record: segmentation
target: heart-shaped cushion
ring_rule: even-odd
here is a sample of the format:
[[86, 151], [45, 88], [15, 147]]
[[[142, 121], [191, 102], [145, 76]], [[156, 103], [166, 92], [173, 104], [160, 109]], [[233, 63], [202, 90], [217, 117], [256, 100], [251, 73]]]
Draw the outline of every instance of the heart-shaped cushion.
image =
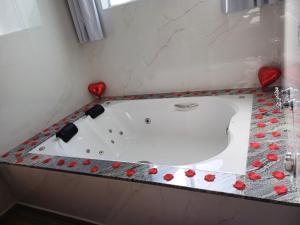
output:
[[258, 73], [259, 80], [262, 87], [266, 87], [275, 82], [281, 75], [281, 70], [279, 68], [273, 67], [268, 67], [266, 66], [261, 68]]
[[100, 82], [89, 84], [88, 89], [90, 93], [98, 97], [101, 97], [103, 94], [105, 90], [106, 86], [104, 82], [100, 81]]

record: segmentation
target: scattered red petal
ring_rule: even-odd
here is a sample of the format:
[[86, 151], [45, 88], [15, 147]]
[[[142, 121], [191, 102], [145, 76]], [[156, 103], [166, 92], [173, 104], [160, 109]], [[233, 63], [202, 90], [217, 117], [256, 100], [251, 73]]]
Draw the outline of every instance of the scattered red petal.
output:
[[37, 142], [33, 142], [32, 141], [31, 146], [34, 146], [38, 144]]
[[273, 112], [271, 113], [276, 114], [281, 113], [281, 112], [279, 109], [275, 109], [271, 111]]
[[3, 158], [7, 158], [9, 156], [9, 152], [4, 153], [1, 157]]
[[265, 134], [263, 133], [256, 133], [255, 136], [257, 138], [264, 138], [265, 136]]
[[280, 121], [276, 118], [272, 118], [272, 119], [268, 121], [271, 123], [278, 123]]
[[258, 114], [254, 116], [256, 117], [254, 118], [259, 119], [263, 119], [264, 118], [263, 115]]
[[257, 102], [264, 102], [266, 100], [262, 98], [259, 98], [258, 100], [257, 98]]
[[58, 127], [60, 125], [56, 123], [52, 125], [54, 126], [52, 127]]
[[261, 97], [265, 95], [262, 93], [257, 93], [256, 95], [257, 97]]
[[129, 177], [133, 176], [136, 172], [134, 169], [128, 169], [126, 172], [127, 176]]
[[215, 175], [211, 174], [207, 174], [206, 176], [205, 174], [204, 180], [208, 182], [213, 182], [215, 179]]
[[194, 170], [188, 169], [190, 170], [185, 171], [185, 175], [188, 177], [192, 177], [196, 175], [196, 172]]
[[82, 164], [82, 165], [86, 166], [91, 164], [91, 160], [87, 159], [83, 161]]
[[30, 143], [30, 140], [27, 140], [22, 143], [25, 145], [26, 145]]
[[264, 166], [263, 162], [262, 162], [259, 160], [253, 160], [251, 164], [252, 164], [252, 166], [259, 168]]
[[19, 157], [23, 154], [20, 152], [16, 153], [15, 152], [15, 157]]
[[94, 166], [90, 168], [90, 172], [94, 173], [99, 171], [99, 168], [96, 164], [96, 166]]
[[158, 169], [156, 168], [152, 168], [150, 169], [149, 170], [149, 174], [153, 175], [158, 173]]
[[119, 162], [116, 162], [112, 163], [112, 168], [114, 169], [118, 169], [121, 165], [121, 163]]
[[284, 172], [280, 171], [273, 171], [272, 174], [273, 177], [279, 180], [281, 180], [285, 178], [285, 176]]
[[259, 110], [261, 113], [265, 113], [269, 111], [268, 110], [264, 108], [259, 108]]
[[267, 102], [266, 105], [269, 106], [274, 106], [274, 103], [272, 102]]
[[45, 164], [49, 163], [52, 159], [53, 158], [48, 158], [42, 161], [44, 162], [41, 163]]
[[31, 139], [34, 141], [35, 141], [39, 139], [39, 138], [40, 137], [36, 136]]
[[20, 151], [18, 152], [23, 151], [26, 149], [24, 148], [20, 148], [16, 151]]
[[272, 150], [278, 150], [279, 148], [280, 147], [276, 144], [269, 144], [269, 149]]
[[36, 160], [40, 157], [38, 155], [34, 155], [36, 156], [31, 157], [31, 160]]
[[260, 144], [256, 142], [252, 142], [251, 144], [250, 142], [250, 148], [255, 149], [256, 149], [260, 148]]
[[44, 129], [43, 132], [45, 133], [49, 132], [49, 129]]
[[69, 163], [68, 166], [69, 167], [75, 167], [77, 164], [77, 162], [73, 161]]
[[278, 160], [278, 156], [275, 154], [269, 154], [265, 157], [270, 161], [277, 161]]
[[247, 174], [249, 179], [255, 181], [261, 179], [261, 175], [258, 174], [253, 172], [250, 172]]
[[282, 195], [287, 193], [288, 192], [288, 188], [287, 190], [286, 186], [282, 185], [276, 185], [274, 186], [274, 190], [278, 195]]
[[278, 137], [282, 135], [281, 134], [280, 132], [272, 132], [272, 136], [274, 137]]
[[163, 180], [169, 181], [173, 179], [175, 177], [171, 174], [165, 174], [163, 178], [165, 179]]
[[16, 161], [17, 164], [23, 162], [25, 160], [22, 158], [18, 158]]
[[64, 165], [65, 161], [64, 159], [60, 159], [59, 161], [58, 159], [56, 164], [59, 166], [60, 166]]
[[258, 128], [262, 128], [266, 127], [266, 124], [264, 123], [258, 123], [257, 126]]
[[233, 186], [238, 190], [244, 190], [246, 187], [245, 183], [243, 181], [237, 180]]

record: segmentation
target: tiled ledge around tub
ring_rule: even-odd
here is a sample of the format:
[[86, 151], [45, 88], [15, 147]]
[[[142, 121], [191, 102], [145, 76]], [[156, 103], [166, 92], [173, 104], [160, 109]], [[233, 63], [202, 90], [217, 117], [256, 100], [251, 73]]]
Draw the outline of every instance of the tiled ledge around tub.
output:
[[[252, 89], [239, 89], [212, 91], [198, 91], [174, 93], [139, 95], [115, 97], [107, 97], [96, 100], [68, 116], [52, 126], [46, 129], [4, 154], [0, 158], [0, 162], [5, 164], [68, 172], [80, 174], [132, 181], [188, 189], [195, 191], [207, 192], [263, 201], [282, 204], [286, 204], [300, 206], [300, 202], [299, 193], [293, 180], [290, 174], [284, 170], [284, 157], [287, 150], [288, 131], [286, 121], [286, 116], [290, 114], [287, 112], [281, 112], [276, 109], [273, 98], [273, 94], [272, 90], [266, 91], [250, 88]], [[254, 94], [253, 102], [247, 164], [247, 173], [243, 176], [235, 174], [205, 171], [193, 170], [167, 166], [155, 166], [155, 168], [147, 164], [123, 163], [101, 160], [95, 160], [43, 155], [36, 155], [29, 153], [32, 149], [46, 140], [53, 135], [67, 123], [75, 121], [84, 115], [85, 111], [100, 102], [111, 100], [184, 97], [197, 96], [225, 95], [249, 94]]]

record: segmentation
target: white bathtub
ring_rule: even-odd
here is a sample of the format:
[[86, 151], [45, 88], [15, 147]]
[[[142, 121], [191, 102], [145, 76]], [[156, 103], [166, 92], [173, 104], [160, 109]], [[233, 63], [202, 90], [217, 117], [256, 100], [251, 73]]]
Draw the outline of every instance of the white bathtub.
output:
[[114, 101], [102, 103], [106, 111], [95, 119], [84, 117], [75, 122], [80, 131], [67, 143], [59, 139], [52, 137], [34, 149], [29, 153], [83, 158], [131, 162], [150, 162], [154, 164], [176, 166], [219, 172], [227, 172], [245, 175], [252, 106], [252, 95], [225, 95], [221, 96], [193, 97], [160, 99]]

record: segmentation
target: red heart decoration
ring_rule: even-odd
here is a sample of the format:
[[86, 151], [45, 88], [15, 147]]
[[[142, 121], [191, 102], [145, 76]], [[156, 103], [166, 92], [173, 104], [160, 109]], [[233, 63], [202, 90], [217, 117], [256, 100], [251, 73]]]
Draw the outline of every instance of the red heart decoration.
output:
[[105, 90], [106, 86], [104, 82], [100, 81], [101, 82], [89, 84], [88, 89], [90, 93], [98, 97], [101, 97], [103, 94]]
[[270, 67], [266, 66], [261, 68], [258, 73], [259, 80], [262, 87], [266, 87], [271, 84], [275, 82], [281, 75], [281, 70], [278, 68], [274, 67]]

